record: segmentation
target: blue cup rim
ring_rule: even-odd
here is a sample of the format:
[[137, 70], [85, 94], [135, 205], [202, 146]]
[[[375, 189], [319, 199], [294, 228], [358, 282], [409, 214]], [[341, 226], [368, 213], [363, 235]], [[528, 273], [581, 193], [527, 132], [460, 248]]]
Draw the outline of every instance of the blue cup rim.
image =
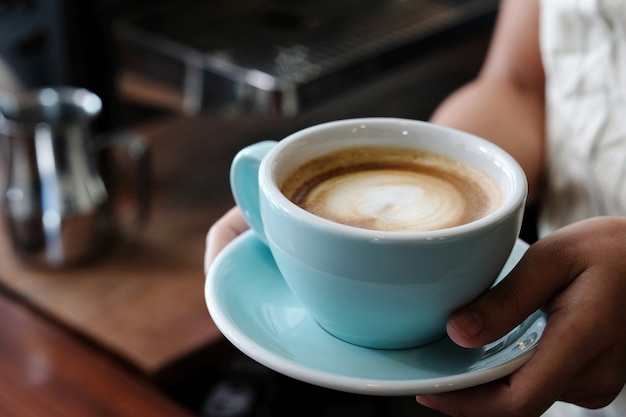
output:
[[[286, 214], [301, 222], [308, 223], [312, 227], [328, 232], [361, 239], [371, 239], [397, 241], [421, 239], [419, 240], [447, 239], [478, 231], [499, 223], [505, 219], [517, 214], [525, 205], [528, 192], [528, 185], [524, 171], [514, 158], [498, 146], [477, 136], [451, 128], [422, 121], [398, 118], [376, 117], [339, 120], [308, 127], [284, 138], [268, 153], [261, 163], [259, 170], [260, 192], [264, 192], [274, 205]], [[383, 127], [392, 129], [400, 136], [407, 129], [423, 130], [427, 129], [442, 137], [457, 137], [463, 140], [464, 148], [476, 151], [478, 155], [504, 171], [510, 189], [501, 205], [486, 216], [468, 223], [448, 228], [428, 231], [383, 231], [360, 228], [339, 223], [317, 216], [303, 209], [288, 199], [281, 191], [276, 179], [277, 170], [280, 166], [279, 156], [285, 152], [290, 152], [283, 160], [306, 147], [306, 141], [321, 131], [358, 130], [363, 131], [374, 127]], [[345, 140], [339, 148], [360, 145], [354, 142]], [[315, 149], [320, 155], [328, 152], [321, 149]]]

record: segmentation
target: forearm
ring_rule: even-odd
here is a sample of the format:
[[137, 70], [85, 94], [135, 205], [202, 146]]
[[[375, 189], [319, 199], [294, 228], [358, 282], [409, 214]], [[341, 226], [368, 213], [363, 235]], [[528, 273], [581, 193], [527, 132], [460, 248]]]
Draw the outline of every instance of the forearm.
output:
[[439, 106], [432, 118], [433, 122], [466, 131], [482, 137], [499, 145], [516, 158], [526, 173], [529, 183], [529, 196], [532, 201], [536, 195], [543, 164], [544, 112], [543, 98], [506, 80], [480, 78], [454, 93]]

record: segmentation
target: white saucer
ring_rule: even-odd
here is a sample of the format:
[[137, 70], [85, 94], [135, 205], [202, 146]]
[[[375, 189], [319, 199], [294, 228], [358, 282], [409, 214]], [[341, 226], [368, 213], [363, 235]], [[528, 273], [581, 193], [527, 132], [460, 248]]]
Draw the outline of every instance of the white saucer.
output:
[[[207, 305], [214, 322], [225, 336], [242, 352], [258, 362], [276, 371], [296, 379], [320, 386], [348, 392], [372, 395], [411, 395], [456, 390], [488, 382], [508, 375], [529, 360], [544, 328], [546, 316], [539, 310], [505, 337], [483, 348], [473, 349], [460, 348], [447, 338], [426, 346], [404, 350], [375, 350], [348, 344], [326, 333], [308, 314], [286, 285], [276, 267], [268, 248], [249, 231], [234, 241], [221, 253], [212, 266], [206, 279], [205, 294]], [[521, 257], [528, 245], [522, 241], [518, 241], [500, 279]]]

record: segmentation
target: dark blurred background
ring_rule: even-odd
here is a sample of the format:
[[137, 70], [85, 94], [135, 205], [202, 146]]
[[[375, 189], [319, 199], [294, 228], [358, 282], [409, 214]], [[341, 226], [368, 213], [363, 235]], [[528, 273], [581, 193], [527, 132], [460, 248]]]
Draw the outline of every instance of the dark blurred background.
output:
[[375, 115], [388, 115], [427, 118], [435, 105], [451, 90], [474, 75], [482, 59], [497, 6], [497, 0], [155, 0], [0, 0], [0, 57], [13, 77], [0, 76], [0, 89], [31, 88], [44, 85], [70, 85], [87, 87], [101, 96], [105, 103], [102, 128], [120, 127], [162, 113], [192, 115], [208, 111], [228, 118], [253, 112], [278, 120], [293, 119], [309, 112], [318, 112], [317, 119]]
[[[499, 0], [0, 0], [0, 90], [17, 91], [52, 85], [83, 86], [97, 93], [104, 101], [104, 112], [95, 128], [100, 131], [119, 130], [154, 119], [199, 117], [207, 114], [217, 118], [246, 120], [247, 115], [267, 119], [271, 138], [321, 121], [358, 116], [391, 116], [427, 119], [437, 104], [454, 89], [474, 77], [485, 55]], [[415, 405], [413, 398], [372, 398], [338, 393], [297, 382], [277, 374], [237, 354], [230, 359], [190, 373], [168, 390], [168, 394], [204, 416], [346, 416], [433, 415]]]

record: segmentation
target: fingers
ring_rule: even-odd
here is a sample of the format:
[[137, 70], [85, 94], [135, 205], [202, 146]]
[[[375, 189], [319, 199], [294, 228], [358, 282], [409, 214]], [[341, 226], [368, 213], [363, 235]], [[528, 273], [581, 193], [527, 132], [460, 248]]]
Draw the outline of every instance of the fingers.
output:
[[[531, 314], [545, 304], [562, 288], [572, 279], [567, 268], [562, 268], [558, 265], [568, 262], [569, 257], [565, 254], [546, 249], [548, 245], [542, 242], [531, 246], [525, 255], [505, 279], [492, 289], [464, 308], [455, 313], [450, 319], [447, 326], [448, 335], [456, 343], [464, 347], [478, 347], [502, 337]], [[545, 278], [550, 275], [550, 279]]]
[[206, 275], [211, 264], [217, 255], [228, 243], [249, 228], [243, 217], [242, 213], [238, 207], [233, 207], [225, 214], [221, 218], [217, 220], [209, 230], [206, 239], [206, 247], [204, 259], [204, 270]]
[[550, 315], [541, 339], [533, 357], [517, 371], [505, 379], [478, 387], [452, 393], [418, 396], [419, 403], [454, 416], [476, 417], [507, 416], [539, 416], [556, 400], [571, 402], [584, 407], [596, 408], [604, 406], [612, 401], [626, 382], [626, 311], [624, 304], [626, 292], [626, 219], [598, 218], [565, 228], [533, 245], [519, 264], [501, 284], [465, 308], [450, 320], [447, 331], [455, 341], [465, 346], [478, 346], [501, 337], [531, 312], [542, 306]]
[[[576, 340], [561, 340], [562, 336], [559, 327], [550, 323], [551, 328], [546, 328], [539, 345], [533, 357], [520, 369], [508, 377], [494, 382], [463, 390], [435, 395], [422, 395], [417, 397], [417, 401], [423, 405], [440, 411], [451, 416], [479, 417], [521, 416], [528, 417], [538, 417], [556, 401], [562, 395], [564, 387], [579, 371], [567, 363], [568, 354], [567, 350], [576, 344]], [[550, 380], [550, 385], [544, 382]]]
[[594, 409], [603, 407], [608, 405], [617, 397], [625, 383], [624, 374], [623, 370], [626, 369], [626, 356], [619, 349], [617, 345], [608, 349], [601, 351], [576, 377], [568, 386], [566, 393], [559, 400], [575, 404], [587, 408]]
[[422, 395], [417, 397], [417, 401], [423, 405], [456, 417], [489, 417], [512, 416], [538, 417], [562, 396], [570, 382], [581, 372], [575, 364], [568, 363], [570, 350], [576, 348], [577, 337], [569, 333], [569, 340], [565, 339], [564, 330], [558, 323], [554, 324], [551, 322], [545, 330], [539, 345], [533, 357], [521, 368], [507, 378], [483, 385], [454, 392], [432, 395]]
[[[453, 417], [500, 417], [504, 416], [511, 417], [539, 417], [547, 409], [547, 405], [541, 406], [537, 405], [517, 406], [517, 397], [522, 397], [508, 379], [496, 381], [473, 388], [447, 393], [432, 395], [420, 395], [416, 397], [417, 402], [429, 408], [436, 410]], [[550, 403], [544, 400], [543, 404]]]
[[507, 381], [501, 380], [479, 386], [474, 388], [433, 395], [418, 395], [416, 398], [417, 402], [427, 407], [441, 412], [450, 416], [483, 416], [498, 415], [503, 416], [508, 414], [501, 413], [501, 409], [508, 408], [505, 406], [500, 406], [494, 403], [499, 399], [507, 396], [509, 389]]
[[[452, 416], [477, 417], [522, 416], [527, 417], [538, 417], [558, 400], [571, 402], [584, 407], [596, 408], [608, 405], [619, 392], [625, 381], [626, 357], [623, 352], [625, 344], [621, 335], [612, 337], [599, 327], [598, 318], [604, 314], [593, 315], [591, 311], [582, 311], [580, 316], [573, 313], [571, 309], [558, 309], [551, 315], [535, 354], [524, 366], [507, 378], [477, 387], [442, 394], [417, 396], [417, 402]], [[608, 328], [621, 328], [616, 322], [607, 324]], [[567, 296], [578, 298], [579, 294], [568, 292]], [[597, 306], [592, 306], [589, 310], [597, 310]], [[610, 303], [614, 301], [604, 299]]]

